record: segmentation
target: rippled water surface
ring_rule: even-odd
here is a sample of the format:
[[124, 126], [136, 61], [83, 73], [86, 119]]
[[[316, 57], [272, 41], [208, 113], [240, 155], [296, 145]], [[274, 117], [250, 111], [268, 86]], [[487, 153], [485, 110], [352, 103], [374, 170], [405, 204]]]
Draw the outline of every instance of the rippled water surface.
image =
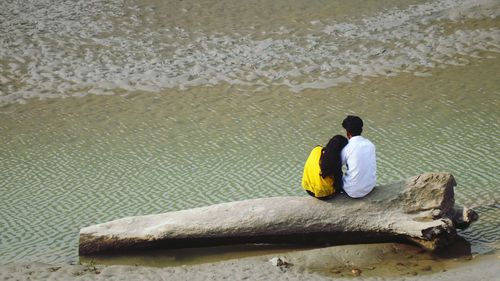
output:
[[473, 251], [483, 253], [498, 247], [500, 223], [498, 160], [500, 156], [499, 141], [500, 5], [495, 1], [350, 1], [278, 1], [65, 1], [45, 0], [41, 1], [6, 1], [0, 19], [0, 264], [16, 261], [70, 262], [77, 259], [78, 231], [85, 226], [127, 216], [164, 212], [250, 198], [303, 194], [300, 185], [302, 166], [309, 151], [315, 144], [325, 144], [333, 134], [343, 134], [340, 124], [346, 114], [359, 114], [365, 121], [365, 135], [378, 146], [378, 184], [393, 182], [427, 171], [449, 171], [457, 177], [456, 199], [459, 204], [475, 207], [481, 220], [462, 233], [472, 243]]

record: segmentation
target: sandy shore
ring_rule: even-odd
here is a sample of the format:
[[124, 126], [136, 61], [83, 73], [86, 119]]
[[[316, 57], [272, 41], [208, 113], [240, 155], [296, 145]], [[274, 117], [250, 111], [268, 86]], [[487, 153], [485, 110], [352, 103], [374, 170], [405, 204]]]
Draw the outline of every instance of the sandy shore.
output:
[[[0, 267], [0, 280], [225, 280], [340, 280], [344, 279], [377, 280], [438, 280], [442, 281], [481, 280], [499, 280], [500, 270], [500, 256], [497, 251], [492, 253], [474, 257], [470, 256], [450, 258], [437, 258], [412, 246], [388, 243], [352, 246], [338, 246], [311, 250], [291, 252], [279, 255], [267, 255], [189, 266], [166, 267], [162, 268], [142, 266], [118, 265], [106, 266], [89, 264], [77, 265], [52, 265], [40, 263], [17, 263], [6, 265]], [[276, 256], [286, 260], [287, 264], [278, 266], [269, 261]]]

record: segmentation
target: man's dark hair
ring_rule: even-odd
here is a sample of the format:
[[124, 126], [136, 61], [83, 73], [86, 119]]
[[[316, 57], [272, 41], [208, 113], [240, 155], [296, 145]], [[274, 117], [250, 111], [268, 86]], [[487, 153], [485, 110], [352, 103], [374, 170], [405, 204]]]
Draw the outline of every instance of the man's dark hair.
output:
[[362, 119], [357, 116], [349, 115], [343, 120], [342, 125], [342, 127], [349, 133], [353, 136], [356, 136], [361, 135], [362, 131], [363, 123]]

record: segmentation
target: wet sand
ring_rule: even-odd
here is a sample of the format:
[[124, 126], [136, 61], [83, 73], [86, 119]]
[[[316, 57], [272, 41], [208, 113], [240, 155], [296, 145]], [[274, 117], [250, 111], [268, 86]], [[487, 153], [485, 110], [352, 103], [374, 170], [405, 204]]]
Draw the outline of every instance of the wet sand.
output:
[[[437, 258], [412, 246], [386, 243], [388, 244], [351, 245], [330, 247], [311, 250], [290, 252], [278, 255], [267, 255], [188, 266], [167, 267], [161, 268], [156, 267], [121, 265], [104, 266], [86, 262], [82, 265], [54, 265], [39, 263], [14, 263], [0, 267], [0, 280], [186, 280], [345, 280], [413, 280], [436, 280], [440, 281], [451, 280], [455, 281], [468, 280], [497, 280], [500, 270], [498, 266], [500, 259], [498, 251], [474, 257], [466, 256], [451, 258]], [[274, 257], [284, 257], [289, 264], [282, 266], [275, 266], [269, 261]]]

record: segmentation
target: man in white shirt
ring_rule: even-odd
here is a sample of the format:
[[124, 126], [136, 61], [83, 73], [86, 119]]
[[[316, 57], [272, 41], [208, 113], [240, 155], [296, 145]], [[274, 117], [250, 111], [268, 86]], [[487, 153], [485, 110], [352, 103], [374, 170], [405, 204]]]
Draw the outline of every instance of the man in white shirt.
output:
[[363, 121], [357, 116], [353, 116], [349, 115], [343, 120], [342, 125], [346, 132], [349, 142], [343, 149], [341, 153], [342, 165], [346, 165], [347, 169], [343, 177], [343, 189], [350, 197], [357, 198], [363, 197], [370, 193], [375, 186], [376, 182], [376, 154], [375, 145], [367, 139], [361, 136]]

